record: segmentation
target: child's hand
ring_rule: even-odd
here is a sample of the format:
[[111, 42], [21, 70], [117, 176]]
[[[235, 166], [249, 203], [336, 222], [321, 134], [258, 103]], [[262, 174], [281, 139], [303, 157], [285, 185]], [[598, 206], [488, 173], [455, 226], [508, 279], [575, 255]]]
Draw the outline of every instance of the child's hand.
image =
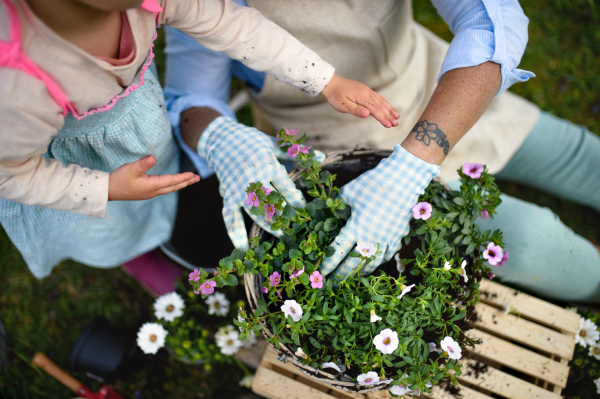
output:
[[400, 116], [395, 110], [385, 99], [365, 85], [359, 82], [343, 78], [334, 73], [330, 81], [321, 93], [335, 110], [342, 113], [350, 113], [361, 118], [365, 118], [371, 115], [387, 128], [398, 125], [397, 120]]
[[153, 198], [159, 195], [166, 194], [183, 188], [199, 181], [200, 177], [191, 172], [187, 172], [173, 175], [148, 175], [144, 173], [156, 164], [156, 157], [149, 155], [135, 162], [124, 164], [109, 174], [109, 187], [108, 200], [144, 200]]

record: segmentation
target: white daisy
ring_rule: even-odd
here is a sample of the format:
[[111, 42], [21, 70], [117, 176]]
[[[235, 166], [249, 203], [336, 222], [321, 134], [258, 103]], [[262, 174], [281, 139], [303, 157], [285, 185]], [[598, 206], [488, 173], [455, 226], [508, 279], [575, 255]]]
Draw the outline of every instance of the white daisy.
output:
[[185, 304], [183, 300], [180, 295], [175, 292], [171, 292], [158, 297], [154, 303], [155, 315], [159, 320], [163, 319], [169, 322], [174, 321], [178, 317], [183, 316], [183, 309], [185, 308]]
[[398, 272], [401, 274], [405, 271], [405, 267], [401, 262], [400, 253], [396, 253], [394, 257], [394, 259], [395, 259]]
[[371, 309], [370, 314], [370, 322], [373, 323], [379, 321], [383, 319], [377, 315], [376, 314], [374, 309]]
[[246, 388], [251, 388], [253, 383], [254, 375], [248, 375], [244, 377], [239, 381], [239, 385]]
[[597, 389], [597, 393], [600, 394], [600, 378], [597, 379], [593, 381], [596, 385]]
[[400, 295], [396, 298], [401, 299], [406, 293], [410, 292], [415, 285], [416, 284], [413, 284], [409, 286], [402, 285], [401, 287], [402, 291]]
[[219, 316], [226, 316], [229, 310], [230, 301], [226, 297], [223, 293], [217, 292], [207, 298], [205, 302], [209, 307], [209, 315], [215, 314]]
[[302, 318], [303, 311], [300, 305], [294, 300], [286, 300], [280, 308], [283, 312], [285, 317], [291, 316], [294, 321], [297, 322]]
[[367, 258], [376, 254], [377, 250], [377, 246], [375, 244], [368, 242], [357, 242], [356, 250], [362, 257]]
[[456, 341], [454, 341], [452, 337], [448, 336], [441, 341], [440, 345], [443, 350], [448, 353], [448, 356], [452, 359], [459, 360], [462, 356], [462, 350]]
[[229, 325], [219, 328], [215, 334], [215, 340], [221, 337], [223, 337], [235, 330], [234, 326], [230, 325]]
[[399, 341], [397, 332], [393, 331], [390, 329], [385, 329], [373, 338], [373, 343], [378, 350], [384, 354], [390, 354], [394, 352], [398, 347]]
[[460, 270], [458, 270], [458, 274], [463, 276], [464, 277], [464, 281], [465, 283], [468, 282], [468, 277], [465, 268], [467, 264], [467, 260], [463, 260]]
[[156, 354], [158, 350], [163, 347], [165, 343], [165, 339], [168, 333], [163, 326], [157, 323], [144, 323], [141, 327], [137, 334], [137, 344], [142, 350], [146, 354]]
[[600, 337], [600, 334], [597, 330], [597, 325], [589, 319], [580, 318], [580, 327], [578, 332], [575, 336], [575, 342], [586, 348], [589, 345], [593, 345], [597, 342]]
[[372, 371], [371, 371], [367, 373], [359, 375], [357, 378], [357, 382], [359, 386], [362, 385], [370, 385], [379, 383], [380, 379], [377, 373]]
[[600, 360], [600, 344], [596, 343], [592, 345], [591, 345], [589, 349], [589, 356], [592, 356], [598, 360]]
[[216, 344], [220, 349], [222, 354], [230, 356], [238, 352], [241, 347], [243, 346], [242, 342], [239, 338], [239, 332], [234, 329], [230, 329], [232, 330], [225, 334], [215, 335], [216, 339]]
[[305, 353], [301, 347], [298, 347], [295, 353], [295, 354], [297, 357], [307, 359], [308, 357]]

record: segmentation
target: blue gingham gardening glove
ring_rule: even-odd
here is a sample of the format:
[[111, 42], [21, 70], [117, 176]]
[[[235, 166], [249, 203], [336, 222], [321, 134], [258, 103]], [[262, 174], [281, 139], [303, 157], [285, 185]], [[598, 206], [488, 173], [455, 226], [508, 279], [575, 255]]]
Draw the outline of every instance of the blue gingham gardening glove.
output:
[[430, 164], [413, 155], [397, 144], [395, 150], [387, 159], [382, 160], [378, 166], [345, 185], [341, 191], [341, 198], [346, 204], [351, 206], [352, 212], [347, 224], [342, 228], [332, 245], [335, 249], [335, 254], [325, 259], [321, 267], [321, 273], [325, 275], [332, 272], [337, 276], [345, 277], [358, 266], [360, 258], [346, 257], [358, 242], [369, 242], [379, 246], [380, 254], [361, 271], [361, 275], [370, 274], [384, 261], [388, 261], [400, 249], [402, 238], [408, 233], [412, 207], [418, 202], [418, 198], [433, 178], [439, 174], [439, 166]]
[[[250, 214], [250, 206], [246, 202], [248, 196], [245, 191], [249, 184], [260, 181], [264, 187], [271, 189], [276, 188], [290, 205], [296, 207], [305, 207], [305, 200], [302, 194], [295, 186], [289, 177], [284, 166], [279, 163], [278, 158], [282, 160], [293, 160], [277, 146], [275, 139], [255, 129], [243, 125], [228, 117], [221, 116], [213, 121], [204, 131], [199, 141], [197, 150], [199, 155], [208, 161], [210, 168], [214, 170], [220, 182], [220, 193], [224, 200], [223, 217], [229, 235], [235, 247], [246, 250], [249, 244], [241, 210], [242, 206], [254, 221], [264, 229], [276, 235], [279, 233], [270, 231], [269, 223], [265, 217]], [[325, 158], [323, 154], [317, 152], [317, 160]]]

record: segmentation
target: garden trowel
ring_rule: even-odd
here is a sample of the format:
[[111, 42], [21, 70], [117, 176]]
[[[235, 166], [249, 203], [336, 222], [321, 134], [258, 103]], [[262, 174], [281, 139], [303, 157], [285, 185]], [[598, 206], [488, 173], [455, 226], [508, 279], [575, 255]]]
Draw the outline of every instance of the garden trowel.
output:
[[123, 399], [120, 395], [113, 390], [108, 385], [104, 385], [95, 393], [71, 376], [62, 370], [43, 354], [38, 352], [34, 356], [32, 360], [34, 364], [40, 367], [74, 392], [81, 398], [92, 399]]

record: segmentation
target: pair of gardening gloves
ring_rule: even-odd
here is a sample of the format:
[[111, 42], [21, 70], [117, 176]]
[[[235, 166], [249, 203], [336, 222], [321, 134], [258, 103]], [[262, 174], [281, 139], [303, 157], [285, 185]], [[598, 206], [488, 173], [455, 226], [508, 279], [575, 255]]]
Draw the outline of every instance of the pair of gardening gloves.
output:
[[[325, 259], [320, 268], [322, 275], [333, 274], [344, 278], [358, 266], [360, 258], [346, 257], [358, 242], [369, 242], [379, 246], [379, 252], [360, 274], [370, 274], [383, 262], [391, 259], [401, 246], [401, 240], [409, 231], [411, 209], [432, 179], [439, 173], [439, 166], [430, 164], [413, 155], [397, 144], [393, 153], [375, 168], [363, 174], [343, 187], [341, 191], [341, 198], [352, 210], [351, 216], [333, 243], [335, 253]], [[274, 139], [255, 129], [240, 124], [230, 118], [222, 116], [214, 120], [203, 133], [198, 144], [198, 154], [205, 159], [218, 176], [220, 183], [220, 193], [224, 200], [223, 215], [228, 233], [236, 248], [247, 249], [249, 244], [241, 211], [243, 207], [257, 224], [269, 231], [269, 226], [264, 217], [250, 214], [250, 206], [246, 204], [247, 195], [245, 190], [251, 182], [262, 182], [263, 186], [279, 191], [290, 206], [303, 208], [307, 203], [288, 175], [285, 168], [278, 160], [292, 160], [276, 143]], [[316, 159], [320, 162], [326, 157], [317, 151]]]

